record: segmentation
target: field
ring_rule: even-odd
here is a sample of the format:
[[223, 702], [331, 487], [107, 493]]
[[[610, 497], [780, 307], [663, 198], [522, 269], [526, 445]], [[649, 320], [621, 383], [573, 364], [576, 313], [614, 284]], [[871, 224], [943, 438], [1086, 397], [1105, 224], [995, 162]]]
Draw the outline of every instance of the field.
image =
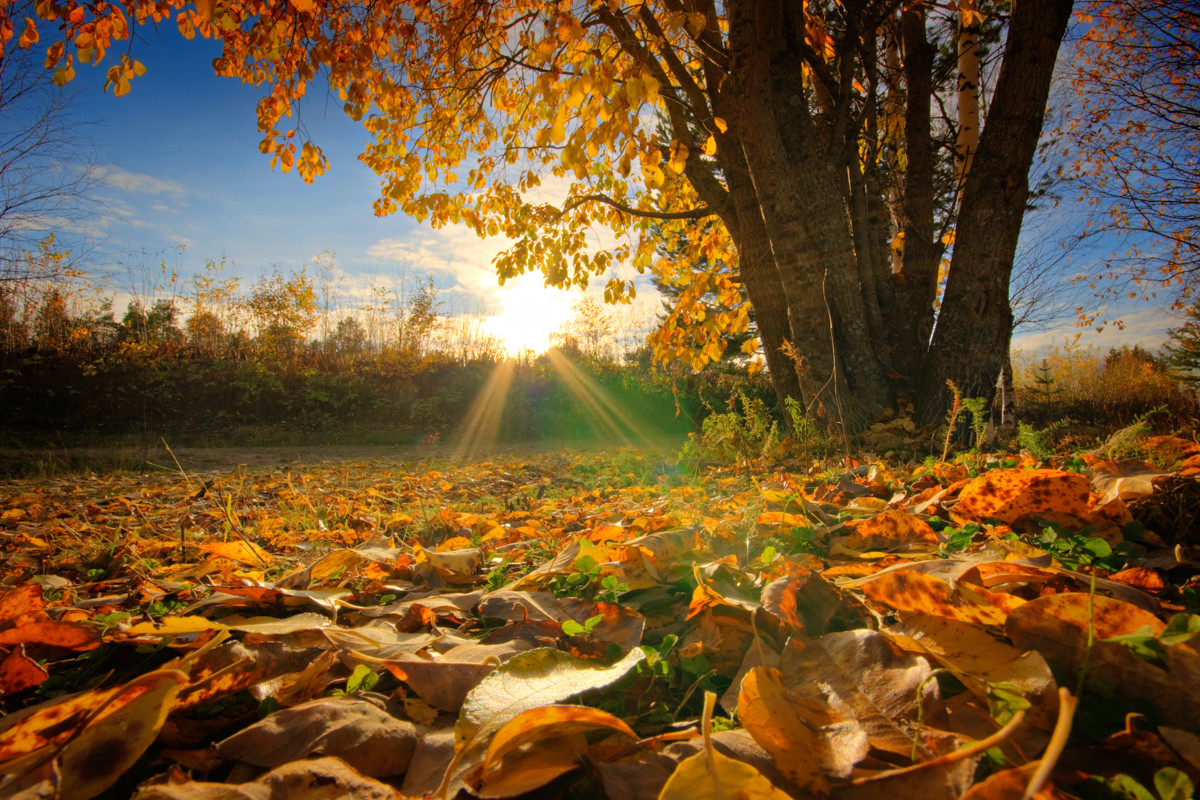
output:
[[721, 796], [712, 781], [735, 783], [749, 796], [1012, 796], [1005, 787], [1044, 787], [1042, 796], [1108, 796], [1122, 786], [1182, 786], [1197, 775], [1195, 717], [1200, 659], [1190, 642], [1200, 628], [1195, 532], [1200, 447], [1182, 438], [1153, 437], [1137, 443], [1150, 461], [1113, 461], [1101, 454], [1035, 459], [969, 454], [923, 466], [788, 459], [706, 467], [663, 449], [509, 450], [469, 463], [434, 453], [336, 453], [276, 452], [174, 453], [179, 460], [153, 472], [32, 476], [0, 483], [0, 530], [4, 591], [0, 596], [0, 749], [5, 795], [59, 790], [64, 797], [325, 797], [456, 796]]

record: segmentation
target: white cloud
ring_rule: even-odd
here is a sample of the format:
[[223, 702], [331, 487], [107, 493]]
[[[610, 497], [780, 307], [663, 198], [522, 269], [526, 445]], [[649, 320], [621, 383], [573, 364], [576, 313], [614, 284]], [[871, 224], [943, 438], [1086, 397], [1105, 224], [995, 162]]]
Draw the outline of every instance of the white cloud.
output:
[[1135, 308], [1118, 316], [1122, 325], [1108, 324], [1099, 332], [1092, 328], [1077, 328], [1068, 322], [1047, 331], [1015, 336], [1012, 343], [1013, 348], [1032, 353], [1044, 351], [1053, 346], [1073, 341], [1079, 334], [1079, 342], [1085, 346], [1092, 346], [1106, 351], [1110, 348], [1139, 345], [1147, 350], [1156, 351], [1167, 341], [1167, 330], [1180, 324], [1180, 320], [1167, 309], [1151, 307]]
[[131, 172], [117, 165], [110, 165], [103, 170], [100, 177], [103, 182], [115, 188], [126, 192], [156, 195], [164, 194], [179, 195], [187, 194], [184, 186], [176, 182], [164, 180], [147, 174]]

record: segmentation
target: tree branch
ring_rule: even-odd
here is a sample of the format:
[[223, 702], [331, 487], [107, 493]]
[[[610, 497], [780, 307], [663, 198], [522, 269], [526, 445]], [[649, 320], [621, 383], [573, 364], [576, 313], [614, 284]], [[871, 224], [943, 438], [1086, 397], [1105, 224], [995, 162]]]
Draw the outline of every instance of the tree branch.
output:
[[604, 203], [621, 212], [637, 217], [668, 220], [679, 219], [700, 219], [717, 213], [706, 206], [685, 211], [672, 212], [660, 211], [652, 211], [634, 208], [603, 194], [596, 193], [586, 195], [568, 200], [557, 215], [560, 218], [584, 203], [594, 201]]

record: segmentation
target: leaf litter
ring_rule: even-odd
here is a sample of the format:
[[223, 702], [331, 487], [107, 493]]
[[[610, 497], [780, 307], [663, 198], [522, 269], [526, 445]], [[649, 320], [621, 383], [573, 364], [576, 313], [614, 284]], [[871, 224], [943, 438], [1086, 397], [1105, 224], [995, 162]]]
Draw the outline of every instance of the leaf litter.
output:
[[1193, 442], [1154, 441], [1187, 455], [1177, 470], [1090, 455], [1046, 461], [979, 455], [923, 466], [777, 462], [713, 468], [691, 476], [640, 451], [582, 455], [564, 452], [466, 464], [359, 462], [294, 468], [10, 481], [0, 486], [0, 795], [18, 797], [116, 798], [417, 797], [823, 798], [1188, 797], [1200, 776], [1199, 560], [1194, 530], [1167, 524], [1200, 478]]

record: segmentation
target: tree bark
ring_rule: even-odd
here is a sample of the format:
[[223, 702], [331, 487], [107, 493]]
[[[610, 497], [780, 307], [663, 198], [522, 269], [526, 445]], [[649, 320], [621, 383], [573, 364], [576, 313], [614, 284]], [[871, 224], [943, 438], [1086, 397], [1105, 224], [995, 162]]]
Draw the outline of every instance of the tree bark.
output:
[[803, 7], [778, 0], [746, 0], [730, 4], [731, 108], [762, 221], [770, 256], [778, 272], [789, 311], [790, 341], [804, 358], [809, 377], [822, 402], [852, 429], [881, 411], [889, 402], [889, 389], [875, 353], [861, 286], [844, 186], [843, 147], [826, 145], [809, 113], [800, 81], [801, 63], [795, 40], [804, 36]]
[[1042, 128], [1055, 59], [1074, 4], [1069, 0], [1015, 0], [1006, 50], [989, 115], [963, 189], [961, 210], [958, 217], [955, 247], [941, 310], [933, 337], [916, 409], [919, 422], [934, 422], [943, 415], [949, 394], [945, 381], [953, 380], [965, 397], [993, 398], [996, 380], [1008, 357], [1013, 318], [1008, 291], [1014, 257], [1028, 195], [1027, 178]]

